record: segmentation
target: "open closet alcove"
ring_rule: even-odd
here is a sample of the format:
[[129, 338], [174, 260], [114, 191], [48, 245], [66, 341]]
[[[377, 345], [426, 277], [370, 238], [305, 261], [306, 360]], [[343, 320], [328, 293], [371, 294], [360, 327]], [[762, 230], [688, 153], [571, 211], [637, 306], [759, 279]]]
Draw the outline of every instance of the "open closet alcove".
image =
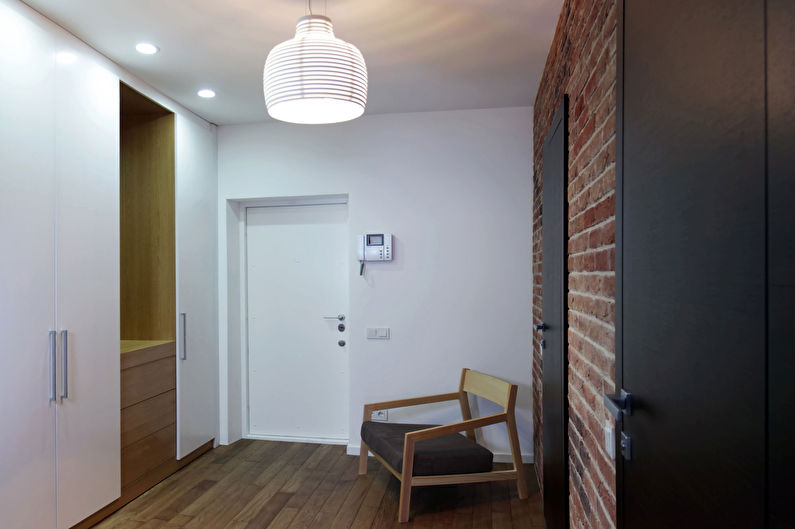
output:
[[121, 423], [121, 476], [122, 498], [136, 496], [172, 472], [171, 466], [176, 460], [176, 361], [175, 202], [175, 133], [174, 114], [122, 83], [120, 87], [120, 243]]

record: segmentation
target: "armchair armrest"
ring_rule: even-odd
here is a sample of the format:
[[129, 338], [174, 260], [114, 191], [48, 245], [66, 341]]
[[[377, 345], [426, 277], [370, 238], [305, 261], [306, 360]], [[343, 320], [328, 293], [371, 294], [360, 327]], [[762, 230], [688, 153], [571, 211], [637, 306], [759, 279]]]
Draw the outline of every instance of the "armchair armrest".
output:
[[453, 433], [456, 433], [467, 430], [471, 430], [498, 423], [507, 421], [507, 415], [505, 412], [445, 425], [428, 428], [411, 432], [405, 433], [406, 446], [411, 445], [412, 449], [415, 442], [427, 439], [439, 437]]
[[431, 403], [459, 400], [459, 392], [454, 392], [450, 393], [395, 400], [364, 404], [364, 415], [363, 420], [368, 421], [371, 413], [378, 410], [406, 407]]

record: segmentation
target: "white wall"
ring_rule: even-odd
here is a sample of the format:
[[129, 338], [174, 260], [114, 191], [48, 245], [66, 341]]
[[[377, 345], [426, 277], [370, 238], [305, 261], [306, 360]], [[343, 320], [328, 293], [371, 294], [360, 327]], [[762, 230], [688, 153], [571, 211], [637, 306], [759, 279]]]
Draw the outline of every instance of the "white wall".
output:
[[[531, 293], [531, 107], [497, 109], [366, 116], [345, 124], [311, 127], [272, 123], [219, 127], [219, 234], [221, 366], [221, 441], [231, 442], [245, 434], [244, 402], [245, 336], [241, 329], [245, 306], [240, 304], [240, 200], [273, 197], [349, 194], [351, 257], [349, 339], [350, 369], [350, 453], [358, 453], [362, 403], [457, 390], [461, 367], [469, 367], [505, 378], [520, 385], [517, 415], [523, 452], [528, 456], [532, 449], [530, 333]], [[363, 231], [383, 231], [394, 233], [394, 262], [370, 264], [365, 278], [359, 277], [354, 251], [355, 236]], [[426, 421], [440, 423], [460, 419], [457, 403], [403, 412], [390, 411], [389, 421]], [[497, 454], [509, 451], [502, 426], [487, 429], [485, 441]], [[393, 331], [390, 341], [365, 340], [367, 326], [388, 326]], [[493, 409], [479, 401], [481, 415]]]

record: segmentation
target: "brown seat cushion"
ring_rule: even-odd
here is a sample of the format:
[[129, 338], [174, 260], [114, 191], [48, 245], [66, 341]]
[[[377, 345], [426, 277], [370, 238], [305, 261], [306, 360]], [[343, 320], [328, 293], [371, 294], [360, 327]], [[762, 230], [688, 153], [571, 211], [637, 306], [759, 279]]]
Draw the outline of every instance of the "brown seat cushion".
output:
[[[492, 471], [493, 454], [488, 450], [460, 434], [450, 434], [442, 437], [424, 440], [417, 442], [415, 448], [413, 476], [427, 475], [456, 474]], [[402, 472], [404, 437], [405, 433], [432, 427], [436, 425], [387, 423], [366, 421], [361, 426], [361, 436], [372, 452], [376, 453], [398, 472]]]

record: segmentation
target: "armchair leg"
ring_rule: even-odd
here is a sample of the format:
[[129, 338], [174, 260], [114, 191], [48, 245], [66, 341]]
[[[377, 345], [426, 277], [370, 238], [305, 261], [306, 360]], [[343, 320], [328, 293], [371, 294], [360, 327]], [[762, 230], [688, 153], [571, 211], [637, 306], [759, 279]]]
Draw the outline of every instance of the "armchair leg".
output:
[[515, 419], [512, 413], [507, 421], [507, 426], [512, 455], [513, 464], [517, 473], [517, 486], [519, 498], [525, 500], [528, 496], [528, 491], [526, 475], [522, 459]]
[[403, 465], [402, 463], [400, 496], [398, 522], [403, 523], [409, 521], [410, 511], [411, 488], [413, 475], [414, 461], [414, 441], [407, 432], [404, 438]]
[[398, 520], [401, 524], [409, 521], [410, 511], [411, 487], [411, 477], [407, 479], [402, 479], [401, 482], [399, 506]]
[[362, 441], [361, 443], [359, 461], [358, 475], [366, 475], [367, 471], [368, 453], [368, 446]]
[[517, 468], [517, 482], [518, 494], [520, 499], [526, 499], [528, 496], [528, 491], [526, 474], [520, 456], [519, 461]]

